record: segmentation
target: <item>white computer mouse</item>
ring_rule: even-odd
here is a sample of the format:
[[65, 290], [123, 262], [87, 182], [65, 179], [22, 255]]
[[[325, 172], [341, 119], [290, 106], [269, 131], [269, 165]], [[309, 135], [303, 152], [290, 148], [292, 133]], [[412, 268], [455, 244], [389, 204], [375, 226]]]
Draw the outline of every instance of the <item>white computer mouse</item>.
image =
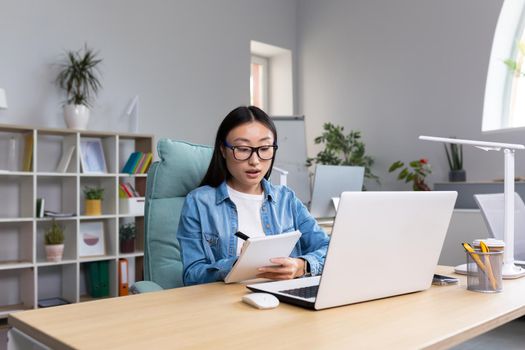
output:
[[250, 305], [259, 309], [269, 309], [276, 308], [279, 304], [278, 298], [271, 294], [265, 293], [250, 293], [242, 297], [242, 301]]

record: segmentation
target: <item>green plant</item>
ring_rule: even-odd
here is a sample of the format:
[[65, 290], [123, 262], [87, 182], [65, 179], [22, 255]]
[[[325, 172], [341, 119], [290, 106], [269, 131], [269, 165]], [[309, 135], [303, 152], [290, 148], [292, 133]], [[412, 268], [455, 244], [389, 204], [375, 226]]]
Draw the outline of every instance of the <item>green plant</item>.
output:
[[454, 144], [449, 144], [447, 148], [447, 144], [444, 144], [445, 149], [447, 158], [449, 164], [450, 170], [462, 170], [463, 168], [463, 152], [462, 145]]
[[316, 163], [328, 165], [340, 165], [363, 166], [365, 169], [365, 178], [375, 180], [379, 184], [379, 177], [372, 173], [371, 168], [374, 162], [371, 156], [365, 155], [365, 146], [361, 139], [361, 132], [351, 130], [349, 134], [344, 135], [344, 127], [334, 125], [331, 123], [325, 123], [323, 126], [324, 132], [314, 140], [315, 144], [325, 144], [325, 148], [313, 158], [308, 158], [306, 164], [308, 167]]
[[407, 183], [412, 182], [412, 187], [414, 191], [429, 191], [431, 190], [425, 182], [425, 177], [431, 173], [431, 167], [427, 159], [423, 158], [422, 159], [416, 160], [409, 163], [409, 166], [405, 166], [404, 162], [398, 161], [394, 162], [389, 168], [389, 172], [393, 172], [400, 168], [404, 167], [398, 175], [398, 180], [403, 180]]
[[83, 50], [75, 51], [66, 51], [64, 60], [61, 64], [61, 69], [56, 79], [58, 86], [66, 91], [66, 98], [67, 104], [73, 104], [90, 106], [92, 98], [96, 95], [101, 87], [99, 78], [100, 72], [97, 66], [102, 60], [97, 58], [97, 53], [85, 45]]
[[58, 224], [55, 220], [53, 220], [51, 226], [45, 233], [45, 244], [48, 245], [54, 245], [63, 244], [64, 240], [64, 230], [62, 226]]
[[516, 76], [517, 77], [521, 77], [525, 76], [525, 72], [523, 72], [522, 67], [523, 60], [525, 56], [525, 42], [519, 42], [518, 45], [518, 56], [517, 60], [510, 59], [506, 59], [504, 62], [510, 70], [514, 72]]
[[131, 223], [127, 224], [122, 224], [119, 229], [119, 236], [120, 240], [131, 240], [135, 239], [136, 235], [136, 227], [135, 223]]
[[103, 198], [104, 193], [104, 189], [99, 187], [91, 187], [85, 186], [83, 191], [87, 200], [102, 200]]

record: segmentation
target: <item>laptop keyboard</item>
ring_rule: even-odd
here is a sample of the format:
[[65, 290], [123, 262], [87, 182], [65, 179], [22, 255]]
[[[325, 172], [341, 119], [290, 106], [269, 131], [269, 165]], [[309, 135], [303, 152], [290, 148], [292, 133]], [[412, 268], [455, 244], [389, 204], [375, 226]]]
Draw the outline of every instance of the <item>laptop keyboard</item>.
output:
[[287, 294], [307, 299], [311, 298], [315, 298], [318, 292], [319, 285], [314, 285], [312, 286], [305, 287], [299, 288], [280, 291], [279, 290], [280, 293]]

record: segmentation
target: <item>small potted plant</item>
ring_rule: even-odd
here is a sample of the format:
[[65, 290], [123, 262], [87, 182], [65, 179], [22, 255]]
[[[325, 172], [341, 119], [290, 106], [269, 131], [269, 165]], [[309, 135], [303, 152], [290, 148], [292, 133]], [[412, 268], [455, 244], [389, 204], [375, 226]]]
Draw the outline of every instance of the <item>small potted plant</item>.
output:
[[134, 252], [135, 247], [134, 246], [136, 234], [136, 227], [135, 223], [125, 224], [121, 225], [119, 229], [120, 251], [122, 253], [130, 253]]
[[99, 187], [90, 187], [86, 186], [83, 191], [85, 196], [85, 215], [90, 216], [97, 216], [102, 214], [102, 202], [104, 193], [104, 189]]
[[450, 169], [449, 174], [449, 182], [462, 182], [466, 181], [466, 173], [463, 167], [463, 152], [462, 145], [454, 144], [448, 144], [450, 145], [444, 144], [446, 154]]
[[99, 76], [98, 64], [103, 60], [97, 58], [97, 53], [85, 45], [83, 50], [75, 51], [66, 51], [64, 60], [60, 66], [61, 69], [56, 79], [56, 83], [61, 89], [65, 90], [66, 96], [66, 102], [64, 106], [64, 116], [66, 124], [69, 128], [83, 130], [87, 128], [89, 118], [91, 102], [98, 92], [101, 87]]
[[49, 229], [45, 233], [45, 249], [46, 253], [47, 261], [58, 262], [62, 260], [63, 253], [64, 247], [64, 231], [63, 227], [53, 220], [51, 225]]
[[403, 167], [406, 165], [403, 162], [399, 161], [394, 162], [389, 168], [389, 172], [393, 172], [400, 168], [404, 167], [401, 171], [398, 175], [398, 180], [403, 180], [407, 183], [412, 182], [412, 187], [414, 191], [431, 191], [430, 187], [425, 183], [425, 177], [431, 173], [431, 167], [427, 159], [423, 158], [422, 159], [416, 160], [409, 163], [409, 166]]

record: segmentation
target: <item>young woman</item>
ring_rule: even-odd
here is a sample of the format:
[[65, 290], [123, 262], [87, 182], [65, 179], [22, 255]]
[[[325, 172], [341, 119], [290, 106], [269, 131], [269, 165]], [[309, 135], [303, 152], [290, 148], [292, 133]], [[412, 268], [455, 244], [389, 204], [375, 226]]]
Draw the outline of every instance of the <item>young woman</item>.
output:
[[309, 274], [318, 276], [322, 271], [329, 239], [294, 193], [286, 187], [273, 185], [268, 181], [277, 149], [277, 132], [274, 124], [267, 114], [257, 107], [237, 107], [227, 115], [219, 127], [216, 138], [211, 162], [200, 187], [188, 194], [182, 210], [177, 236], [180, 243], [183, 264], [184, 268], [183, 277], [185, 285], [189, 285], [224, 280], [240, 254], [243, 242], [233, 234], [239, 230], [251, 237], [267, 235], [274, 235], [297, 230], [303, 234], [289, 257], [276, 257], [270, 261], [277, 266], [260, 267], [258, 277], [278, 280], [295, 278]]

